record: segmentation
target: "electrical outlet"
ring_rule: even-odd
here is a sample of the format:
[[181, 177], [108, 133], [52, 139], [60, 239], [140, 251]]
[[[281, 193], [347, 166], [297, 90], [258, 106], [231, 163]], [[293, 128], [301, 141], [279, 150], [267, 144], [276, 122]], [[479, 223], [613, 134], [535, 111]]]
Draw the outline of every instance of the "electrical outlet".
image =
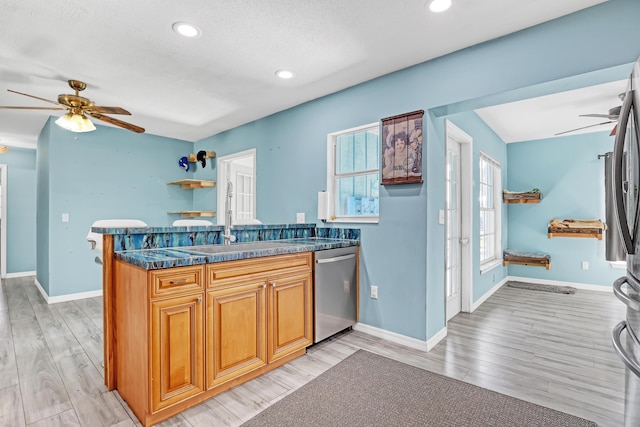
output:
[[582, 261], [581, 266], [583, 270], [588, 270], [589, 268], [589, 263], [586, 261]]
[[305, 223], [305, 213], [297, 213], [296, 215], [296, 219], [297, 223], [302, 224], [300, 223]]
[[371, 298], [374, 299], [378, 299], [378, 286], [371, 286]]
[[344, 280], [343, 283], [343, 290], [345, 294], [350, 294], [350, 282], [348, 280]]
[[69, 222], [69, 213], [62, 213], [61, 218], [62, 222]]

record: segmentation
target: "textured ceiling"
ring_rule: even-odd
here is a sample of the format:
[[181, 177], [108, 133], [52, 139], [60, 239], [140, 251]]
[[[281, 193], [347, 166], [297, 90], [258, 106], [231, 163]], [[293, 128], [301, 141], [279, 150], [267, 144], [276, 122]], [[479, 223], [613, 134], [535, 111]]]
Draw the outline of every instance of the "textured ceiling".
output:
[[[89, 86], [82, 94], [101, 105], [124, 107], [133, 114], [124, 120], [146, 128], [148, 133], [194, 141], [391, 72], [604, 2], [600, 0], [456, 0], [449, 11], [437, 15], [425, 11], [425, 0], [331, 0], [311, 1], [289, 0], [234, 0], [154, 1], [92, 0], [28, 1], [0, 0], [0, 105], [47, 106], [44, 102], [5, 91], [11, 89], [54, 100], [60, 93], [70, 93], [66, 79], [84, 80]], [[0, 139], [4, 143], [34, 143], [51, 111], [0, 110]], [[171, 31], [171, 24], [177, 21], [189, 21], [202, 29], [202, 36], [196, 39], [181, 38]], [[297, 74], [293, 80], [284, 81], [274, 77], [275, 70], [290, 68]], [[421, 43], [419, 49], [407, 39]]]

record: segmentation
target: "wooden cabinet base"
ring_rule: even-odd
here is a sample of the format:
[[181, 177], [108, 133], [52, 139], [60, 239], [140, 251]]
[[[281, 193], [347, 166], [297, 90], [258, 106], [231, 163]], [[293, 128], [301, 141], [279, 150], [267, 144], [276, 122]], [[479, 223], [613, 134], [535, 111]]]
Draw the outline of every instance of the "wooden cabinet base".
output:
[[152, 414], [145, 414], [144, 419], [140, 418], [142, 425], [146, 427], [159, 423], [215, 396], [231, 388], [246, 382], [274, 369], [288, 362], [306, 354], [306, 349], [302, 349], [273, 362], [256, 369], [241, 376], [219, 385], [212, 389], [192, 397], [179, 403]]

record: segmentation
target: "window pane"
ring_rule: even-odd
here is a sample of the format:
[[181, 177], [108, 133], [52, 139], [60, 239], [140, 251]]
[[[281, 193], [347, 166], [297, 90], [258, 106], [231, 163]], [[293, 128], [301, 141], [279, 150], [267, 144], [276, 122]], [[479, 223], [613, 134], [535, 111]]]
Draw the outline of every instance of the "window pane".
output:
[[378, 190], [379, 182], [377, 173], [343, 178], [338, 178], [338, 191], [335, 202], [337, 216], [367, 216], [378, 215]]
[[379, 169], [380, 155], [380, 146], [378, 137], [377, 133], [370, 132], [366, 132], [366, 164], [365, 168], [368, 170]]

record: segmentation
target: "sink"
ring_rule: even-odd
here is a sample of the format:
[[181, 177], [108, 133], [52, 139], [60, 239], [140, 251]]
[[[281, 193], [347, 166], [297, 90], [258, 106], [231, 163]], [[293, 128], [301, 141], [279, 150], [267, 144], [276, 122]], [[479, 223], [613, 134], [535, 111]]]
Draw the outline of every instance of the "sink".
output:
[[181, 250], [187, 250], [190, 252], [209, 254], [245, 251], [265, 249], [279, 247], [291, 246], [295, 244], [290, 242], [266, 241], [261, 241], [259, 242], [254, 242], [234, 243], [230, 245], [223, 245], [219, 244], [215, 245], [205, 245], [189, 247], [182, 247]]

